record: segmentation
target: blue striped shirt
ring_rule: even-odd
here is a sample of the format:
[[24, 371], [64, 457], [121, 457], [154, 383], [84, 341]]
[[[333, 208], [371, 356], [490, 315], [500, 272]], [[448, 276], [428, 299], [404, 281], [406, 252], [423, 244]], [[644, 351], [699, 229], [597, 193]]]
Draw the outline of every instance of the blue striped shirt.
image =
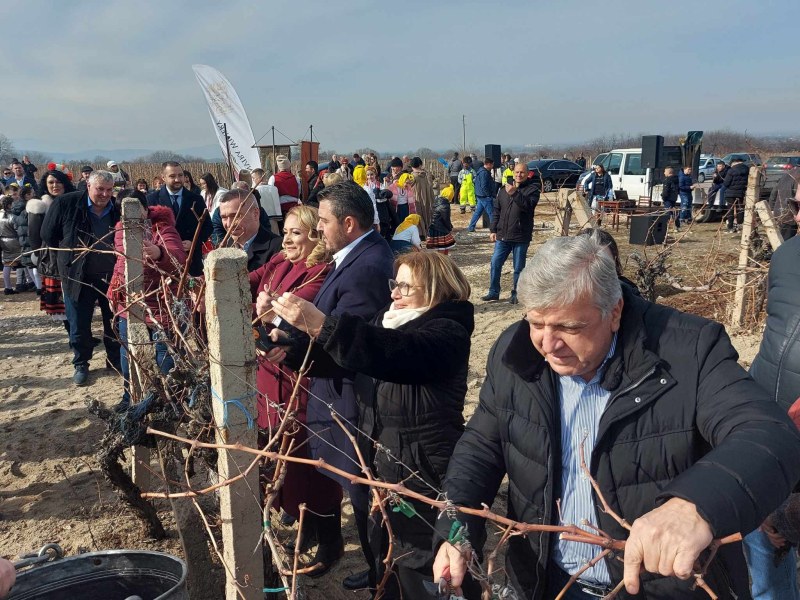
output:
[[[580, 452], [582, 443], [587, 466], [589, 466], [601, 418], [611, 394], [600, 386], [607, 361], [613, 356], [618, 338], [615, 332], [608, 354], [589, 383], [579, 376], [559, 376], [559, 398], [561, 421], [561, 443], [562, 489], [560, 503], [563, 524], [572, 524], [592, 531], [581, 524], [584, 519], [593, 524], [598, 525], [590, 482], [581, 469]], [[555, 535], [552, 555], [555, 563], [567, 573], [573, 574], [601, 551], [598, 547], [586, 544], [560, 540]], [[609, 586], [611, 582], [605, 562], [601, 561], [581, 575], [581, 579]]]

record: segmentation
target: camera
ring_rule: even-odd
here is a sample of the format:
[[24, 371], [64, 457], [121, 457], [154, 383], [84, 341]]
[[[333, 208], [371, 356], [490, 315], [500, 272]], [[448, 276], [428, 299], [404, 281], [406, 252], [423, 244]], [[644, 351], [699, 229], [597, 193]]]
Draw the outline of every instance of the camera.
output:
[[507, 184], [512, 185], [514, 184], [514, 178], [512, 175], [508, 175], [507, 177], [506, 175], [506, 182]]
[[289, 339], [283, 337], [279, 338], [277, 342], [273, 342], [269, 335], [270, 331], [264, 326], [253, 327], [253, 332], [256, 344], [256, 348], [264, 352], [268, 352], [273, 349], [278, 347], [287, 346], [291, 343]]

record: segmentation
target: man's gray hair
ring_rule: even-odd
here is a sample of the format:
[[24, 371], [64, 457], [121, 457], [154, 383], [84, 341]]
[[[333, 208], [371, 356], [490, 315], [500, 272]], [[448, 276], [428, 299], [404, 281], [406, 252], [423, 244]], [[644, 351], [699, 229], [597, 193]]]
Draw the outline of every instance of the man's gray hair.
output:
[[570, 237], [557, 237], [547, 241], [536, 253], [522, 272], [518, 284], [518, 296], [526, 310], [539, 310], [568, 305], [587, 297], [597, 306], [604, 318], [608, 316], [622, 297], [621, 286], [610, 250], [602, 242], [597, 234]]
[[108, 171], [104, 170], [93, 170], [89, 176], [88, 181], [91, 183], [97, 183], [99, 182], [109, 184], [114, 184], [114, 177], [112, 173]]

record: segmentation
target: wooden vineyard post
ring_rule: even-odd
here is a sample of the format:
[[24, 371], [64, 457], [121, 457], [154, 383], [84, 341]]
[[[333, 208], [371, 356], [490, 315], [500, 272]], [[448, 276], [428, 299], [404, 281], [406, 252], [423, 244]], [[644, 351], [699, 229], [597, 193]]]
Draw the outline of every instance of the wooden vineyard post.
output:
[[751, 243], [756, 205], [760, 196], [762, 181], [760, 168], [752, 165], [749, 172], [748, 184], [745, 197], [744, 218], [740, 247], [740, 253], [738, 265], [740, 272], [737, 277], [733, 307], [731, 313], [731, 322], [736, 327], [743, 325], [746, 308], [745, 292], [748, 280], [747, 269], [750, 265]]
[[[247, 255], [239, 249], [226, 248], [212, 251], [205, 260], [206, 293], [205, 297], [212, 401], [218, 443], [243, 445], [251, 448], [257, 446], [255, 376], [255, 345], [252, 327], [252, 305], [247, 269]], [[264, 574], [262, 548], [262, 518], [258, 469], [253, 469], [247, 476], [219, 489], [224, 561], [226, 565], [225, 600], [263, 600]], [[220, 449], [218, 457], [218, 470], [221, 481], [240, 475], [253, 459], [246, 453]]]
[[581, 194], [575, 190], [561, 188], [558, 192], [558, 205], [554, 228], [556, 235], [564, 236], [568, 236], [572, 217], [575, 216], [581, 229], [592, 227], [595, 222], [589, 205]]
[[[132, 300], [143, 293], [143, 255], [142, 244], [145, 226], [145, 210], [137, 198], [123, 199], [122, 208], [123, 245], [125, 258], [126, 296], [128, 300], [127, 350], [129, 357], [129, 392], [132, 404], [142, 400], [142, 395], [148, 384], [145, 379], [148, 368], [155, 369], [155, 358], [142, 304]], [[131, 454], [131, 478], [134, 484], [141, 489], [148, 489], [150, 482], [150, 449], [142, 446], [133, 446]]]
[[775, 223], [772, 214], [767, 205], [764, 201], [758, 201], [755, 206], [759, 219], [766, 230], [767, 236], [773, 251], [774, 251], [784, 242], [783, 237]]
[[572, 215], [572, 208], [568, 198], [569, 190], [565, 188], [558, 188], [558, 203], [554, 226], [554, 230], [557, 236], [568, 236], [570, 223]]

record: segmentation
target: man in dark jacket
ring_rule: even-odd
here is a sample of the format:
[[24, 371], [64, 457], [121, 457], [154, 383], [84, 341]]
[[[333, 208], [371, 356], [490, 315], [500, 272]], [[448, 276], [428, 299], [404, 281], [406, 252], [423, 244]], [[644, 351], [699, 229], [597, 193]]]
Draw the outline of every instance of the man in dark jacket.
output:
[[26, 171], [23, 164], [15, 159], [11, 166], [12, 175], [6, 180], [5, 185], [8, 185], [15, 182], [19, 187], [21, 189], [26, 186], [33, 188], [35, 195], [38, 189], [34, 177]]
[[[388, 281], [392, 278], [394, 257], [387, 243], [373, 227], [374, 206], [367, 192], [353, 182], [342, 182], [325, 188], [319, 192], [319, 230], [335, 262], [335, 267], [327, 276], [313, 303], [325, 315], [335, 316], [350, 314], [370, 320], [391, 302]], [[316, 434], [308, 439], [312, 458], [323, 458], [327, 463], [353, 474], [361, 473], [353, 445], [331, 416], [331, 406], [354, 435], [353, 425], [358, 422], [358, 411], [354, 386], [355, 373], [339, 367], [324, 371], [324, 353], [315, 348], [312, 352], [307, 420], [308, 428]], [[351, 484], [347, 479], [322, 471], [326, 475], [338, 481], [349, 494], [362, 548], [369, 570], [346, 577], [344, 586], [351, 590], [375, 586], [375, 559], [370, 548], [367, 528], [370, 503], [369, 489], [364, 486]], [[336, 506], [330, 519], [315, 518], [320, 543], [314, 561], [321, 565], [314, 573], [325, 573], [343, 553], [340, 510]], [[294, 337], [287, 361], [288, 366], [296, 370], [301, 366], [308, 344], [308, 336]]]
[[120, 348], [112, 327], [113, 315], [106, 296], [116, 260], [114, 252], [114, 228], [119, 219], [119, 214], [113, 203], [113, 176], [105, 171], [94, 171], [89, 178], [87, 192], [76, 191], [59, 196], [48, 211], [42, 225], [41, 236], [46, 246], [62, 249], [56, 253], [58, 273], [63, 285], [64, 301], [69, 328], [70, 344], [74, 354], [73, 362], [74, 368], [73, 382], [77, 385], [86, 385], [88, 378], [89, 365], [93, 352], [91, 325], [95, 304], [100, 306], [104, 329], [104, 343], [107, 357], [106, 366], [119, 370]]
[[493, 202], [496, 195], [496, 185], [491, 173], [494, 167], [493, 159], [486, 157], [483, 164], [478, 166], [474, 180], [476, 203], [476, 209], [470, 221], [468, 228], [468, 232], [474, 232], [477, 222], [481, 215], [485, 213], [491, 215], [493, 211]]
[[680, 214], [676, 209], [679, 193], [679, 180], [674, 171], [674, 167], [666, 167], [664, 170], [664, 181], [662, 187], [661, 197], [663, 207], [673, 214], [676, 229], [680, 229]]
[[[752, 363], [750, 374], [769, 394], [769, 398], [783, 411], [787, 411], [800, 396], [800, 238], [796, 236], [783, 243], [773, 254], [770, 264], [768, 280], [767, 321], [759, 352]], [[770, 533], [775, 533], [772, 514], [760, 527], [745, 537], [745, 550], [749, 566], [754, 598], [770, 598], [792, 600], [800, 597], [797, 587], [796, 554], [794, 547], [787, 542], [772, 544]], [[795, 223], [800, 224], [799, 195], [788, 202], [793, 209]]]
[[173, 161], [166, 161], [163, 165], [162, 177], [165, 184], [158, 190], [151, 192], [147, 197], [148, 206], [158, 205], [171, 207], [176, 216], [176, 228], [183, 242], [184, 248], [188, 253], [192, 245], [192, 241], [197, 238], [194, 250], [189, 259], [189, 274], [193, 276], [202, 276], [202, 245], [210, 237], [212, 230], [211, 218], [207, 213], [206, 205], [201, 196], [184, 188], [184, 172], [180, 163]]
[[[554, 525], [589, 522], [617, 540], [625, 540], [624, 563], [609, 555], [581, 573], [569, 599], [603, 596], [623, 578], [629, 595], [650, 600], [675, 600], [708, 598], [690, 576], [699, 554], [716, 538], [752, 531], [788, 495], [800, 476], [800, 432], [738, 364], [736, 354], [722, 325], [638, 298], [620, 285], [611, 254], [596, 235], [552, 238], [539, 249], [520, 279], [520, 294], [527, 316], [504, 332], [490, 352], [479, 404], [453, 454], [443, 488], [450, 502], [471, 507], [491, 506], [503, 478], [508, 475], [508, 518], [521, 523]], [[513, 537], [508, 548], [505, 572], [523, 599], [548, 600], [601, 548], [567, 541], [556, 534], [532, 532], [525, 537]], [[721, 599], [748, 598], [747, 579], [734, 583], [730, 577], [746, 572], [739, 543], [723, 545], [703, 579]], [[448, 566], [454, 586], [458, 586], [466, 569], [459, 548], [444, 542], [439, 549], [433, 577], [437, 580]], [[466, 523], [471, 546], [480, 552], [485, 538], [482, 520], [459, 512], [458, 520]], [[630, 532], [601, 508], [599, 493], [616, 513], [632, 524]], [[436, 529], [446, 541], [452, 523], [443, 516]], [[581, 466], [581, 454], [600, 491], [596, 493]]]
[[448, 166], [448, 176], [454, 189], [454, 198], [453, 202], [457, 203], [459, 198], [460, 185], [458, 176], [463, 167], [463, 164], [459, 157], [459, 152], [454, 152], [451, 160]]
[[230, 233], [227, 245], [242, 248], [248, 255], [248, 272], [253, 271], [267, 262], [275, 253], [280, 251], [282, 246], [282, 238], [271, 231], [268, 223], [262, 224], [260, 220], [261, 210], [250, 192], [243, 190], [236, 189], [226, 192], [220, 199], [218, 211], [224, 230]]
[[725, 190], [725, 198], [728, 206], [727, 217], [727, 233], [733, 233], [738, 232], [739, 228], [738, 226], [742, 224], [744, 219], [743, 202], [747, 188], [749, 175], [749, 169], [744, 163], [741, 158], [734, 158], [723, 183]]
[[691, 166], [687, 166], [679, 172], [678, 179], [678, 186], [681, 210], [680, 211], [680, 219], [684, 222], [691, 224], [692, 220], [693, 191], [695, 186], [693, 182]]
[[520, 274], [526, 263], [526, 255], [533, 233], [534, 211], [540, 197], [540, 189], [537, 181], [528, 177], [528, 169], [526, 164], [521, 161], [514, 168], [514, 184], [506, 184], [498, 193], [493, 203], [493, 211], [490, 229], [490, 240], [495, 243], [494, 251], [491, 261], [489, 293], [482, 298], [483, 301], [499, 300], [501, 271], [509, 255], [513, 256], [513, 283], [509, 303], [517, 304], [517, 283]]

